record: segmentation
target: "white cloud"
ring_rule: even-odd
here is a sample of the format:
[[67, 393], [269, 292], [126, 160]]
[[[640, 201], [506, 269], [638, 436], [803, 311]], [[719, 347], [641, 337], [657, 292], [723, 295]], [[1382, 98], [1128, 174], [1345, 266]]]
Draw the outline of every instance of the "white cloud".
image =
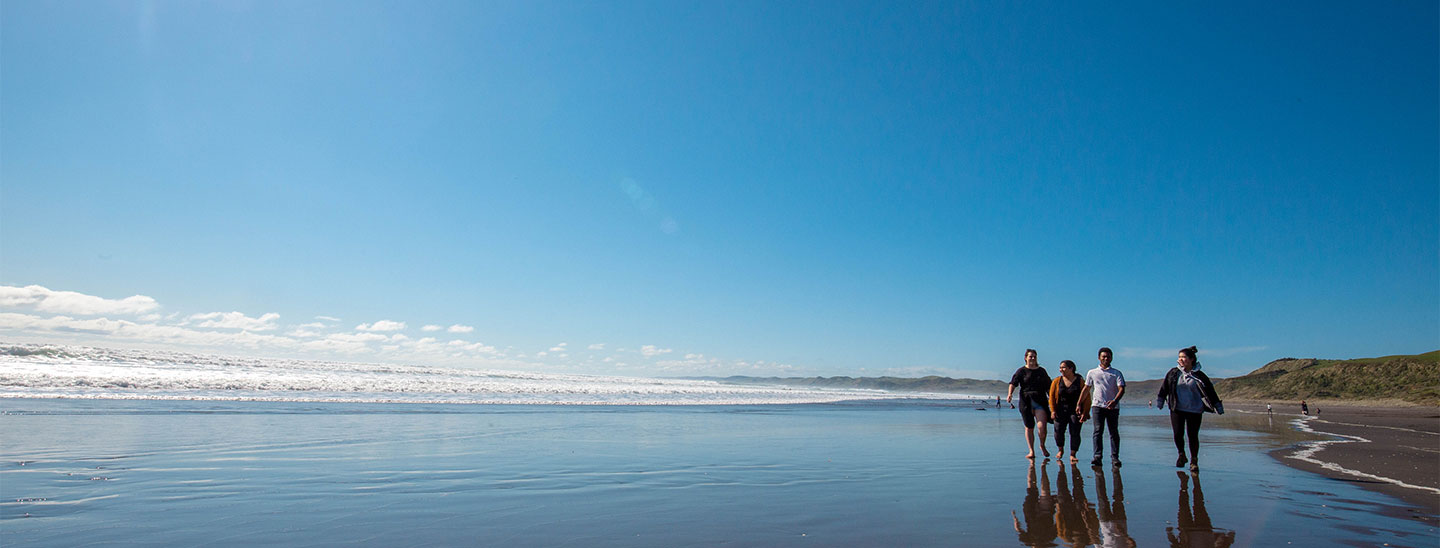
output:
[[674, 350], [671, 349], [662, 349], [658, 348], [654, 345], [643, 345], [640, 350], [641, 354], [647, 358], [670, 353]]
[[0, 286], [0, 307], [13, 308], [25, 307], [44, 312], [59, 314], [95, 315], [114, 314], [130, 315], [145, 313], [158, 308], [158, 303], [151, 297], [140, 295], [115, 300], [69, 291], [55, 291], [36, 284], [24, 287]]
[[[498, 351], [495, 346], [464, 340], [440, 340], [428, 334], [475, 332], [475, 327], [458, 324], [426, 324], [419, 329], [427, 334], [419, 340], [406, 335], [407, 323], [387, 319], [357, 325], [352, 332], [334, 333], [344, 327], [336, 316], [317, 316], [309, 323], [281, 325], [281, 314], [270, 312], [253, 318], [239, 311], [190, 314], [179, 312], [160, 313], [154, 299], [138, 295], [125, 299], [115, 300], [33, 286], [22, 287], [0, 286], [0, 338], [69, 340], [65, 344], [115, 343], [168, 348], [191, 346], [211, 348], [230, 353], [293, 357], [329, 354], [412, 364], [442, 363], [527, 370], [581, 370], [596, 366], [615, 372], [627, 371], [643, 375], [705, 372], [709, 374], [773, 374], [791, 367], [781, 364], [727, 360], [650, 345], [637, 348], [614, 348], [600, 341], [583, 346], [594, 353], [573, 353], [566, 341], [532, 354], [516, 352], [513, 346]], [[1224, 349], [1206, 352], [1213, 357], [1218, 352], [1238, 352], [1245, 349]], [[632, 353], [643, 355], [646, 360], [633, 360]]]
[[472, 352], [483, 354], [496, 354], [496, 348], [479, 342], [473, 343], [462, 340], [450, 340], [447, 344], [452, 347], [468, 350]]
[[199, 321], [196, 327], [209, 328], [234, 329], [252, 331], [269, 331], [277, 328], [275, 322], [280, 316], [276, 313], [267, 313], [258, 318], [251, 318], [238, 311], [225, 313], [217, 312], [191, 315], [184, 324]]
[[176, 344], [231, 348], [239, 347], [254, 348], [263, 346], [274, 348], [296, 348], [296, 340], [287, 337], [258, 334], [246, 331], [238, 332], [202, 331], [183, 326], [149, 324], [104, 318], [79, 319], [66, 316], [42, 317], [12, 313], [0, 313], [0, 330], [13, 330], [30, 332], [101, 336], [112, 339], [164, 344]]
[[355, 327], [356, 330], [361, 331], [381, 332], [392, 331], [399, 331], [405, 329], [406, 325], [404, 322], [398, 322], [387, 320], [381, 320], [370, 324], [361, 324]]

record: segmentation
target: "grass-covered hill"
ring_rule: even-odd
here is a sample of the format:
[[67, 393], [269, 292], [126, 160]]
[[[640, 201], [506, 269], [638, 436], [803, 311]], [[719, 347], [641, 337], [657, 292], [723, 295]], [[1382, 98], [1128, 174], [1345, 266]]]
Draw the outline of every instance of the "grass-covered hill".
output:
[[934, 392], [976, 394], [1003, 394], [1007, 387], [1005, 382], [992, 380], [960, 379], [937, 376], [930, 376], [918, 378], [882, 377], [792, 377], [788, 378], [734, 376], [722, 378], [713, 378], [707, 377], [703, 379], [736, 384], [757, 384], [799, 386], [823, 388], [843, 388], [874, 389], [905, 392]]
[[[1271, 362], [1243, 376], [1213, 380], [1222, 400], [1287, 401], [1313, 400], [1352, 401], [1400, 401], [1424, 405], [1440, 405], [1440, 350], [1424, 354], [1341, 360], [1283, 358]], [[1128, 383], [1126, 400], [1132, 403], [1145, 401], [1154, 397], [1162, 380], [1156, 379]]]
[[1440, 350], [1418, 355], [1401, 355], [1345, 360], [1301, 359], [1287, 358], [1273, 361], [1245, 376], [1216, 380], [1217, 389], [1224, 399], [1276, 400], [1396, 400], [1425, 405], [1440, 405]]

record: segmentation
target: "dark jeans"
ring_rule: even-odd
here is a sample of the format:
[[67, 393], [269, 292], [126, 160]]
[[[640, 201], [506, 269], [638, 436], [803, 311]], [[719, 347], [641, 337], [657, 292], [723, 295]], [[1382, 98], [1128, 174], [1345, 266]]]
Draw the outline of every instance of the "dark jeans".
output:
[[1193, 461], [1198, 455], [1199, 444], [1198, 433], [1202, 421], [1203, 413], [1195, 413], [1172, 410], [1170, 415], [1175, 446], [1179, 454], [1184, 455], [1184, 436], [1189, 435], [1189, 450]]
[[1100, 459], [1102, 455], [1103, 441], [1103, 433], [1108, 427], [1111, 449], [1111, 460], [1118, 459], [1120, 439], [1118, 431], [1118, 422], [1119, 410], [1096, 407], [1091, 407], [1091, 413], [1094, 426], [1092, 439], [1094, 450], [1094, 459]]
[[1066, 432], [1069, 431], [1070, 435], [1070, 452], [1073, 456], [1078, 450], [1081, 443], [1081, 423], [1078, 415], [1072, 413], [1058, 415], [1054, 417], [1055, 436], [1055, 442], [1059, 451], [1064, 451], [1066, 443]]

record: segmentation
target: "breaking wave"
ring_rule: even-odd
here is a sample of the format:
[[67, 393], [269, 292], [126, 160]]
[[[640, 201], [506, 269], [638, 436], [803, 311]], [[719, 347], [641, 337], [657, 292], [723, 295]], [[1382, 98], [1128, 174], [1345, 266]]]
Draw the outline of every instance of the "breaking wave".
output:
[[[208, 355], [152, 350], [134, 350], [52, 345], [0, 344], [0, 397], [23, 398], [146, 399], [189, 400], [491, 404], [646, 405], [790, 404], [922, 397], [874, 390], [847, 390], [728, 384], [713, 381], [531, 373], [508, 371]], [[962, 397], [930, 394], [926, 398]]]

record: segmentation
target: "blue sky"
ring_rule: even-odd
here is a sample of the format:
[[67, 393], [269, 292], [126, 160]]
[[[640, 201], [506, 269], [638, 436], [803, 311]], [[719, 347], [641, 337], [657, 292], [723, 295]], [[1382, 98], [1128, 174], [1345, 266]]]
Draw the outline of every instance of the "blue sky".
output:
[[943, 375], [1006, 379], [1028, 346], [1049, 366], [1068, 357], [1088, 367], [1098, 346], [1110, 346], [1131, 378], [1154, 378], [1172, 365], [1175, 348], [1196, 344], [1209, 371], [1237, 375], [1278, 357], [1363, 357], [1440, 349], [1440, 16], [1434, 2], [1175, 5], [1147, 2], [1106, 4], [691, 2], [343, 2], [4, 2], [0, 16], [0, 339], [267, 355], [632, 375]]

